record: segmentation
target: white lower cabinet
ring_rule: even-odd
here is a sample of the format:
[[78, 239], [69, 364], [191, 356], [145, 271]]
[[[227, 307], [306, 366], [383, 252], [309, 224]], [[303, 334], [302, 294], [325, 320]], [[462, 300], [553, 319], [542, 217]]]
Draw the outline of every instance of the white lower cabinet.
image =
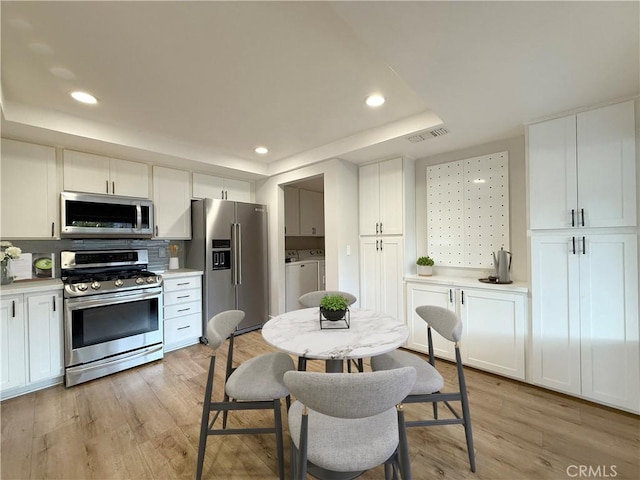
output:
[[[427, 353], [427, 325], [415, 312], [416, 307], [423, 305], [434, 305], [449, 309], [460, 315], [463, 323], [463, 332], [460, 348], [463, 364], [520, 380], [525, 380], [526, 291], [507, 291], [469, 287], [454, 284], [446, 285], [409, 281], [407, 285], [407, 316], [410, 333], [407, 348]], [[432, 330], [432, 338], [435, 356], [450, 360], [455, 360], [454, 345]]]
[[4, 399], [58, 383], [62, 380], [64, 367], [63, 360], [63, 350], [62, 295], [60, 290], [55, 291], [3, 296], [1, 302], [1, 335], [0, 339], [1, 353], [0, 395]]
[[198, 343], [202, 333], [202, 297], [201, 274], [189, 276], [182, 276], [174, 278], [164, 278], [164, 348], [166, 352]]
[[[409, 332], [409, 338], [407, 342], [407, 348], [419, 351], [428, 354], [427, 324], [415, 311], [418, 306], [425, 305], [434, 305], [456, 311], [455, 303], [455, 288], [438, 285], [433, 285], [421, 283], [407, 283], [407, 317]], [[453, 343], [445, 339], [432, 330], [432, 339], [434, 350], [434, 355], [438, 357], [450, 360], [455, 360], [455, 353]]]
[[532, 379], [533, 383], [609, 405], [640, 413], [640, 366], [638, 318], [638, 271], [636, 234], [592, 234], [576, 237], [569, 235], [542, 235], [531, 237], [532, 263]]
[[374, 237], [361, 237], [360, 247], [361, 259], [361, 271], [360, 306], [367, 309], [371, 309], [388, 314], [400, 320], [404, 319], [403, 304], [402, 279], [404, 271], [403, 237], [396, 237], [390, 236], [382, 239]]

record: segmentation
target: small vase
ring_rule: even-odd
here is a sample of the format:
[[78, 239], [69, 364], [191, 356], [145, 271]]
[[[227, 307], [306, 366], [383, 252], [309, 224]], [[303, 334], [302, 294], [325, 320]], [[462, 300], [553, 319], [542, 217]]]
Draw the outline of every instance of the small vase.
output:
[[432, 276], [433, 270], [433, 266], [419, 265], [417, 267], [417, 272], [419, 276]]
[[13, 282], [13, 278], [10, 274], [9, 269], [8, 262], [9, 261], [5, 260], [1, 262], [0, 263], [0, 284], [5, 285], [10, 284]]
[[346, 310], [336, 310], [338, 311], [331, 310], [327, 310], [323, 308], [320, 308], [321, 312], [324, 317], [325, 318], [330, 321], [336, 321], [344, 319], [344, 318], [346, 314]]

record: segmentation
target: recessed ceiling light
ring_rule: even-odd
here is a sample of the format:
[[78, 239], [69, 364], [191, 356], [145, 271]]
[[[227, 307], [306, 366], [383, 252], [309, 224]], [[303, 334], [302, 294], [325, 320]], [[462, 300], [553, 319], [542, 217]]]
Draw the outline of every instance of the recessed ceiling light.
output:
[[258, 146], [260, 147], [256, 147], [254, 151], [258, 154], [263, 155], [268, 153], [269, 151], [266, 147], [262, 146]]
[[372, 94], [366, 98], [366, 104], [371, 107], [376, 107], [381, 105], [385, 103], [385, 99], [382, 95], [376, 94]]
[[92, 95], [88, 93], [80, 91], [75, 91], [70, 94], [75, 100], [87, 104], [97, 104], [97, 99]]
[[31, 50], [35, 53], [43, 55], [51, 55], [54, 53], [52, 48], [48, 45], [44, 43], [36, 42], [35, 42], [28, 45]]

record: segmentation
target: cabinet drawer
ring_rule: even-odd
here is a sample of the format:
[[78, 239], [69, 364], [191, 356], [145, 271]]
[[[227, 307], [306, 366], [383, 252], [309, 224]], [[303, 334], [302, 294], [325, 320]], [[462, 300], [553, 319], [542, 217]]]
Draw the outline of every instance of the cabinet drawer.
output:
[[179, 290], [175, 291], [165, 292], [164, 297], [164, 305], [167, 306], [197, 301], [201, 300], [201, 291], [200, 287], [195, 289], [187, 290]]
[[201, 276], [193, 276], [195, 277], [172, 278], [168, 279], [164, 279], [164, 292], [168, 292], [180, 290], [186, 290], [198, 288], [201, 288]]
[[164, 318], [169, 319], [188, 315], [201, 312], [201, 304], [200, 300], [195, 302], [190, 302], [177, 305], [164, 306]]
[[202, 328], [201, 313], [194, 313], [179, 318], [175, 318], [164, 321], [164, 328], [165, 344], [168, 345], [174, 344], [190, 338], [196, 338], [201, 336], [202, 332]]

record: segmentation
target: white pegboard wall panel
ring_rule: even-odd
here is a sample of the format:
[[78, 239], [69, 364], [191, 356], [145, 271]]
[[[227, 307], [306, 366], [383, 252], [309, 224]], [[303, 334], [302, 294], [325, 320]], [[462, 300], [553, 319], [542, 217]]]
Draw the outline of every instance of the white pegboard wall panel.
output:
[[427, 167], [427, 229], [428, 253], [438, 265], [474, 268], [491, 268], [493, 264], [492, 253], [502, 247], [509, 249], [509, 214], [508, 151]]
[[495, 154], [464, 160], [464, 175], [465, 187], [464, 191], [465, 221], [465, 242], [464, 249], [465, 253], [464, 266], [469, 267], [491, 268], [493, 264], [492, 252], [498, 250], [502, 247], [509, 250], [509, 197], [508, 152], [501, 152]]
[[461, 265], [464, 260], [464, 215], [463, 192], [464, 186], [462, 162], [451, 162], [449, 163], [427, 167], [427, 229], [429, 254], [439, 265], [456, 266]]

